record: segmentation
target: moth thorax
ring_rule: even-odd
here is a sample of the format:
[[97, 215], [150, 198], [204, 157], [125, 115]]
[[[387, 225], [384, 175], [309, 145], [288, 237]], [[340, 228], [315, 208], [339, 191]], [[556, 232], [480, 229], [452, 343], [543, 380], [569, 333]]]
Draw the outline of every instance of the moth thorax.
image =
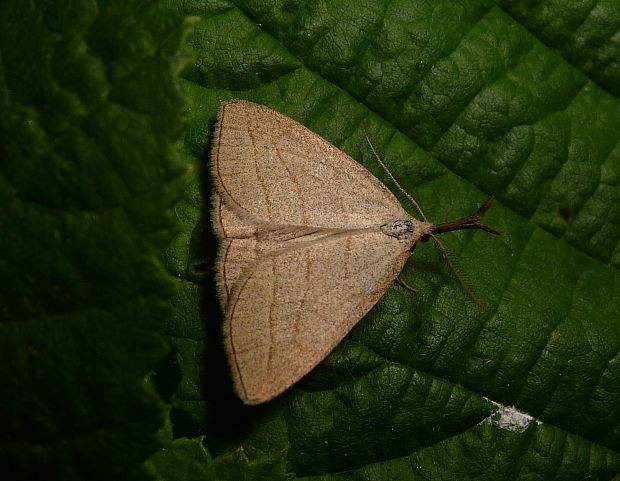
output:
[[412, 221], [407, 219], [397, 219], [397, 220], [384, 224], [380, 228], [383, 233], [389, 236], [397, 238], [398, 240], [402, 240], [410, 237], [416, 232], [416, 227]]

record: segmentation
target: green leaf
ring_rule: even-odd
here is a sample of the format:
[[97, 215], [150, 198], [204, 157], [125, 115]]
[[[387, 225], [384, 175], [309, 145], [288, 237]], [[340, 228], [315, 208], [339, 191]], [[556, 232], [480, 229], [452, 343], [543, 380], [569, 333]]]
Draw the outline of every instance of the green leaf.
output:
[[[147, 2], [24, 2], [8, 1], [0, 9], [0, 155], [1, 241], [0, 337], [1, 367], [0, 420], [3, 424], [2, 466], [14, 479], [181, 479], [566, 480], [618, 480], [620, 470], [620, 107], [618, 99], [620, 7], [614, 0], [565, 2], [428, 0], [311, 2], [299, 1], [167, 1], [165, 11]], [[267, 404], [246, 408], [234, 395], [221, 343], [221, 316], [212, 271], [217, 245], [210, 228], [210, 183], [207, 172], [211, 133], [219, 103], [232, 97], [257, 101], [296, 119], [362, 163], [394, 190], [365, 143], [366, 134], [404, 188], [418, 200], [431, 220], [441, 221], [473, 212], [488, 194], [498, 199], [484, 221], [503, 232], [500, 238], [480, 232], [459, 232], [442, 237], [486, 309], [473, 304], [455, 282], [434, 245], [420, 245], [402, 274], [416, 295], [396, 284], [323, 363], [287, 392]], [[187, 100], [186, 131], [176, 153], [170, 149], [181, 131], [181, 103], [173, 81], [185, 57], [178, 50], [183, 31], [178, 14], [193, 17], [189, 46], [195, 56], [177, 84]]]
[[[215, 479], [255, 479], [270, 459], [275, 470], [286, 452], [288, 474], [302, 479], [513, 479], [612, 480], [620, 470], [620, 366], [617, 359], [620, 346], [620, 105], [612, 89], [618, 56], [615, 40], [607, 33], [619, 30], [618, 6], [576, 2], [573, 11], [599, 40], [597, 58], [567, 30], [562, 2], [506, 2], [506, 9], [487, 1], [281, 2], [183, 2], [181, 13], [201, 16], [190, 41], [197, 60], [183, 75], [182, 88], [192, 105], [183, 149], [202, 169], [181, 205], [183, 231], [166, 252], [170, 271], [183, 279], [176, 294], [176, 318], [166, 326], [175, 354], [167, 368], [181, 380], [171, 399], [175, 438], [203, 438], [211, 457], [203, 463], [228, 467], [211, 473]], [[208, 227], [210, 189], [207, 168], [211, 133], [219, 103], [236, 97], [261, 103], [297, 120], [361, 162], [392, 188], [364, 141], [367, 134], [400, 183], [419, 201], [431, 219], [440, 221], [471, 213], [488, 194], [498, 199], [484, 221], [502, 232], [500, 239], [481, 232], [458, 232], [442, 238], [487, 309], [479, 309], [457, 286], [433, 245], [419, 245], [402, 275], [419, 290], [415, 296], [396, 284], [321, 365], [285, 394], [264, 405], [245, 408], [233, 394], [221, 345], [221, 318], [214, 291], [212, 267], [217, 244]]]
[[278, 460], [268, 457], [249, 460], [242, 447], [233, 452], [213, 460], [204, 447], [204, 438], [191, 439], [183, 438], [176, 440], [165, 449], [159, 452], [149, 460], [149, 464], [157, 478], [163, 480], [168, 479], [183, 480], [226, 479], [242, 481], [264, 480], [283, 481], [294, 479], [293, 475], [286, 472], [286, 462], [285, 453], [281, 453]]
[[174, 285], [159, 258], [177, 226], [172, 208], [179, 196], [178, 178], [186, 169], [172, 148], [182, 129], [180, 114], [184, 105], [173, 80], [179, 69], [183, 17], [162, 14], [158, 7], [140, 2], [71, 2], [71, 8], [63, 1], [25, 2], [8, 0], [0, 8], [0, 200], [0, 276], [3, 282], [0, 291], [0, 422], [2, 426], [1, 469], [3, 479], [148, 479], [143, 461], [163, 445], [159, 433], [169, 409], [144, 381], [146, 375], [159, 365], [169, 349], [158, 330], [171, 311], [169, 300]]

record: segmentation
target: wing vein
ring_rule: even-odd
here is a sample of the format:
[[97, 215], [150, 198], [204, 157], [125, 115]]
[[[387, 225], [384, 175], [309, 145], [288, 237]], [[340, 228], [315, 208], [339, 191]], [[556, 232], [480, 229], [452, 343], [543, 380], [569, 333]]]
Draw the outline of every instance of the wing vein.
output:
[[299, 202], [301, 206], [301, 210], [302, 222], [305, 226], [308, 223], [307, 208], [301, 187], [299, 181], [283, 159], [280, 149], [276, 147], [277, 158], [283, 166], [291, 180], [292, 184], [293, 184], [298, 195]]
[[263, 193], [266, 206], [268, 219], [271, 221], [273, 217], [271, 208], [272, 204], [272, 201], [270, 193], [266, 186], [263, 178], [260, 173], [260, 171], [257, 160], [261, 156], [259, 156], [255, 138], [253, 133], [251, 130], [247, 130], [250, 138], [255, 155], [252, 158], [252, 164], [254, 165], [256, 177]]

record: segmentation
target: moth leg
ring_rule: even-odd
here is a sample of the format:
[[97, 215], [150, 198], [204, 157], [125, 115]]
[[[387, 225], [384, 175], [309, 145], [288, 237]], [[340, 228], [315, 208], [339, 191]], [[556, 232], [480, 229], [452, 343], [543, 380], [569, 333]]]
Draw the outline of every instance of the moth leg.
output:
[[413, 293], [417, 293], [417, 290], [406, 282], [402, 276], [400, 273], [397, 279], [398, 283], [403, 287]]

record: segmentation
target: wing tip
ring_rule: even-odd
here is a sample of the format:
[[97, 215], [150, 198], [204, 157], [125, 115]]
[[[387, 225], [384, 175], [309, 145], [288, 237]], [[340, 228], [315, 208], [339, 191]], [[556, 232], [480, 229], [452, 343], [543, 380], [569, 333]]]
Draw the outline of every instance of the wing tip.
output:
[[[253, 392], [244, 384], [240, 366], [237, 362], [237, 356], [230, 336], [229, 329], [230, 320], [227, 318], [224, 323], [223, 329], [224, 339], [224, 346], [233, 382], [233, 387], [236, 394], [245, 405], [256, 405], [264, 403], [271, 400], [287, 389], [269, 391], [265, 389], [258, 393]], [[269, 383], [262, 383], [263, 387]]]

